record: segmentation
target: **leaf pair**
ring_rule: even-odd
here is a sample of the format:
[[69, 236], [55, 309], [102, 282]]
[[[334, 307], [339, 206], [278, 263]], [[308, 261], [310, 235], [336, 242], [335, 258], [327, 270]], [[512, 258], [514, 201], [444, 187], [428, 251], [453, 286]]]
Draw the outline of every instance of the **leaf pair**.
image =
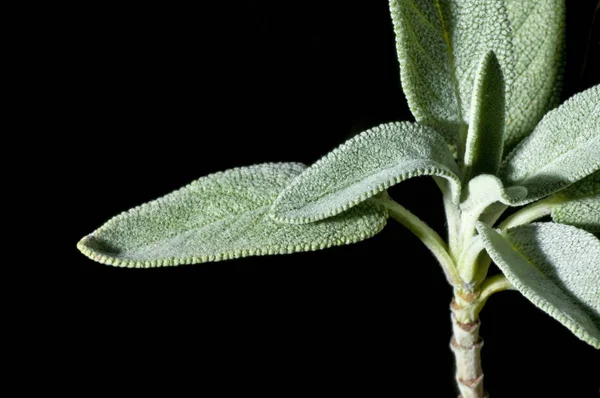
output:
[[268, 213], [277, 195], [297, 176], [305, 169], [304, 165], [293, 163], [265, 164], [231, 170], [204, 177], [181, 189], [159, 199], [130, 210], [112, 219], [96, 231], [79, 242], [78, 248], [91, 259], [110, 265], [132, 267], [150, 267], [197, 263], [258, 255], [280, 254], [314, 250], [357, 242], [379, 233], [386, 223], [387, 215], [385, 210], [371, 202], [366, 202], [336, 217], [320, 222], [300, 226], [275, 222]]
[[78, 244], [80, 250], [94, 260], [111, 265], [135, 267], [147, 267], [207, 262], [247, 256], [298, 252], [357, 242], [374, 235], [382, 229], [388, 219], [386, 210], [367, 200], [395, 183], [420, 175], [435, 175], [451, 182], [456, 201], [461, 193], [457, 166], [444, 140], [430, 128], [410, 123], [394, 123], [374, 128], [355, 137], [307, 169], [298, 164], [267, 164], [231, 170], [202, 178], [181, 190], [117, 216]]

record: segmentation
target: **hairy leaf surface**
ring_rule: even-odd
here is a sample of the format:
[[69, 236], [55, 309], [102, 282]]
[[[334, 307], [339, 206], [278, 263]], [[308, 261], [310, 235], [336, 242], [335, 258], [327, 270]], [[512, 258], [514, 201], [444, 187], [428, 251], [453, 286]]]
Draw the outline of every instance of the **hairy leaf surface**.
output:
[[590, 233], [571, 226], [552, 223], [538, 223], [516, 227], [508, 231], [505, 239], [499, 233], [479, 222], [478, 229], [483, 239], [484, 245], [490, 256], [514, 286], [527, 298], [537, 306], [568, 328], [577, 336], [600, 350], [600, 271], [600, 241]]
[[456, 144], [460, 134], [463, 140], [470, 116], [472, 92], [479, 61], [490, 50], [494, 51], [505, 75], [507, 87], [510, 87], [514, 76], [513, 66], [513, 57], [508, 16], [502, 0], [432, 0], [428, 1], [408, 0], [390, 0], [390, 8], [396, 35], [398, 57], [400, 64], [402, 85], [410, 108], [417, 121], [434, 127], [441, 132], [450, 144]]
[[370, 202], [366, 202], [335, 218], [308, 225], [292, 225], [279, 223], [268, 216], [268, 212], [279, 192], [304, 170], [304, 165], [293, 163], [258, 165], [230, 170], [204, 177], [177, 191], [116, 216], [90, 235], [79, 241], [78, 248], [88, 257], [104, 264], [131, 267], [150, 267], [209, 262], [256, 255], [281, 254], [314, 250], [361, 241], [378, 233], [386, 223], [387, 213], [383, 208]]
[[504, 161], [501, 173], [503, 180], [510, 185], [520, 185], [527, 188], [529, 194], [520, 204], [526, 204], [558, 191], [589, 175], [600, 168], [600, 86], [595, 86], [574, 96], [559, 107], [546, 115], [535, 129], [532, 134], [523, 140]]
[[409, 178], [426, 175], [441, 176], [451, 181], [455, 199], [458, 200], [459, 189], [458, 167], [444, 139], [432, 129], [415, 123], [402, 122], [382, 125], [362, 133], [346, 142], [311, 166], [280, 194], [273, 207], [273, 217], [281, 221], [292, 223], [303, 223], [315, 221], [336, 215], [397, 183]]
[[600, 232], [600, 170], [570, 186], [556, 195], [565, 201], [553, 207], [551, 215], [554, 221], [579, 227], [592, 232]]
[[475, 80], [473, 95], [471, 102], [471, 118], [468, 129], [464, 163], [466, 175], [469, 177], [484, 173], [491, 174], [496, 174], [501, 164], [503, 147], [505, 122], [505, 85], [502, 70], [494, 53], [490, 50], [481, 60]]
[[506, 138], [506, 153], [510, 152], [521, 139], [532, 131], [547, 111], [557, 106], [562, 84], [562, 75], [564, 67], [565, 7], [565, 0], [505, 0], [506, 6], [512, 29], [515, 61], [515, 78], [512, 85], [511, 94], [508, 110]]

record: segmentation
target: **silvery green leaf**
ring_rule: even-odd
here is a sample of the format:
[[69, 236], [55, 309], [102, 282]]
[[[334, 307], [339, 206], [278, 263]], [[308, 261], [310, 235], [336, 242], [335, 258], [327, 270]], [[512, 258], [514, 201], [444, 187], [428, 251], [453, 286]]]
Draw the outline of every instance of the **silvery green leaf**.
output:
[[506, 238], [480, 222], [477, 227], [483, 239], [484, 245], [490, 256], [517, 290], [537, 306], [568, 328], [578, 337], [600, 350], [600, 241], [590, 233], [571, 226], [552, 223], [536, 223], [517, 227], [508, 231]]
[[116, 216], [90, 235], [79, 241], [78, 248], [88, 257], [104, 264], [131, 267], [144, 267], [167, 266], [215, 261], [258, 255], [280, 254], [314, 250], [361, 241], [378, 233], [385, 226], [387, 215], [385, 210], [371, 202], [366, 202], [337, 217], [309, 225], [292, 225], [278, 223], [268, 216], [268, 212], [279, 192], [304, 170], [304, 165], [293, 163], [258, 165], [230, 170], [206, 176], [177, 191]]
[[532, 133], [522, 141], [504, 161], [500, 173], [504, 181], [510, 185], [520, 185], [526, 187], [528, 191], [527, 197], [518, 205], [529, 203], [565, 188], [592, 173], [600, 168], [600, 86], [595, 86], [574, 96], [545, 116]]
[[572, 225], [592, 232], [600, 232], [600, 194], [594, 196], [571, 200], [554, 207], [551, 214], [553, 220], [560, 223]]
[[557, 106], [562, 84], [562, 75], [564, 67], [565, 0], [505, 0], [512, 31], [512, 41], [514, 46], [515, 66], [515, 78], [512, 85], [508, 112], [506, 138], [506, 150], [507, 154], [524, 137], [532, 131], [547, 111]]
[[505, 85], [502, 71], [494, 52], [490, 51], [482, 58], [476, 75], [471, 103], [471, 118], [468, 129], [464, 162], [466, 176], [468, 177], [484, 173], [491, 174], [496, 174], [501, 163], [504, 137], [505, 119]]
[[600, 171], [597, 171], [555, 195], [556, 199], [563, 200], [552, 208], [551, 216], [555, 222], [573, 225], [580, 228], [593, 232], [600, 232]]
[[396, 35], [398, 57], [400, 63], [402, 84], [410, 109], [418, 122], [437, 128], [450, 144], [456, 144], [460, 135], [463, 145], [470, 116], [472, 92], [479, 61], [490, 50], [494, 51], [502, 68], [507, 86], [510, 87], [514, 75], [513, 66], [513, 58], [509, 20], [502, 0], [435, 0], [426, 1], [404, 0], [390, 0], [390, 9]]
[[593, 196], [600, 193], [600, 171], [597, 171], [569, 186], [565, 189], [556, 194], [557, 197], [560, 197], [566, 200], [578, 199]]
[[457, 165], [444, 139], [432, 129], [415, 123], [402, 122], [381, 125], [355, 136], [312, 165], [288, 186], [276, 200], [272, 210], [273, 217], [281, 222], [300, 223], [312, 222], [336, 215], [397, 183], [409, 178], [426, 175], [441, 176], [451, 181], [456, 201], [460, 191]]

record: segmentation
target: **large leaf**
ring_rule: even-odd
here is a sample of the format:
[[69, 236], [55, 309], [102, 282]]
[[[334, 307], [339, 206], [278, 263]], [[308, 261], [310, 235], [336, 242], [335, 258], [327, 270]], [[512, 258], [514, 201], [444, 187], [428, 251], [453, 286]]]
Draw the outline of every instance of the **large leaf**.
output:
[[600, 232], [600, 194], [593, 196], [569, 201], [553, 208], [551, 215], [554, 221], [561, 223], [573, 225], [577, 227], [585, 229], [591, 232]]
[[592, 232], [600, 232], [600, 171], [598, 171], [570, 186], [556, 195], [557, 199], [561, 199], [564, 201], [553, 207], [551, 214], [554, 221], [572, 225], [585, 229]]
[[466, 178], [484, 173], [491, 174], [496, 174], [501, 163], [503, 147], [505, 122], [505, 85], [502, 70], [494, 53], [490, 51], [482, 59], [476, 76], [471, 104], [471, 118], [468, 129], [464, 162]]
[[311, 222], [336, 215], [397, 183], [409, 178], [425, 175], [441, 176], [451, 181], [455, 199], [458, 200], [459, 187], [458, 168], [446, 143], [433, 129], [413, 123], [403, 122], [382, 125], [362, 133], [346, 142], [311, 166], [280, 194], [273, 207], [273, 217], [281, 221], [293, 223], [302, 223]]
[[565, 0], [505, 0], [506, 6], [512, 29], [515, 61], [515, 78], [512, 85], [507, 119], [506, 146], [507, 153], [526, 135], [532, 131], [547, 111], [557, 106], [562, 84], [562, 76], [564, 60]]
[[514, 286], [527, 298], [537, 306], [568, 328], [577, 336], [600, 350], [600, 241], [590, 233], [571, 226], [551, 223], [539, 223], [521, 226], [508, 231], [505, 239], [499, 233], [479, 222], [478, 229], [483, 239], [484, 245], [490, 256]]
[[132, 267], [148, 267], [198, 263], [258, 255], [280, 254], [314, 250], [361, 241], [379, 232], [386, 223], [387, 212], [377, 205], [367, 202], [337, 217], [321, 222], [308, 225], [291, 225], [278, 223], [268, 216], [268, 211], [279, 192], [304, 170], [304, 165], [292, 163], [265, 164], [231, 170], [204, 177], [177, 191], [116, 216], [90, 235], [80, 240], [78, 247], [83, 253], [92, 259], [105, 264]]
[[407, 0], [390, 0], [390, 8], [396, 34], [398, 56], [400, 64], [402, 85], [410, 108], [417, 121], [434, 127], [443, 134], [450, 144], [457, 143], [460, 134], [462, 143], [470, 117], [472, 92], [479, 61], [490, 50], [494, 51], [503, 70], [509, 88], [514, 75], [513, 68], [513, 59], [509, 20], [502, 0], [431, 0], [427, 1]]
[[574, 96], [559, 107], [546, 115], [535, 129], [531, 135], [524, 139], [504, 161], [501, 173], [503, 180], [510, 185], [520, 185], [527, 188], [529, 194], [519, 205], [531, 202], [558, 191], [587, 176], [600, 168], [600, 84]]

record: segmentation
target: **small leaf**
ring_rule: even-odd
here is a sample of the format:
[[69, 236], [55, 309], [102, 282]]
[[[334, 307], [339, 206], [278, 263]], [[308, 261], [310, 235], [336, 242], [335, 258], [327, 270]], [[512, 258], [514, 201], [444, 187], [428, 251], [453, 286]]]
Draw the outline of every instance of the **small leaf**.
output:
[[230, 170], [204, 177], [177, 191], [116, 216], [90, 235], [80, 240], [78, 247], [84, 254], [96, 261], [110, 265], [129, 267], [151, 267], [210, 262], [256, 255], [281, 254], [314, 250], [361, 241], [378, 233], [386, 224], [387, 212], [370, 201], [332, 219], [308, 225], [291, 225], [278, 223], [268, 216], [268, 211], [279, 192], [304, 170], [305, 166], [294, 163], [258, 165]]
[[508, 110], [505, 153], [509, 153], [519, 141], [531, 132], [547, 111], [557, 106], [562, 84], [562, 75], [564, 68], [565, 22], [565, 0], [505, 0], [512, 31], [512, 41], [514, 46], [515, 66], [515, 79], [512, 85]]
[[490, 51], [482, 59], [476, 76], [471, 104], [471, 119], [469, 125], [467, 138], [464, 164], [467, 177], [484, 173], [491, 174], [496, 174], [502, 161], [502, 153], [504, 137], [505, 117], [505, 88], [502, 70], [494, 53]]
[[507, 205], [512, 205], [526, 196], [527, 191], [524, 187], [518, 186], [509, 187], [505, 188], [501, 180], [493, 175], [486, 174], [482, 174], [470, 180], [465, 193], [466, 197], [463, 201], [460, 206], [463, 213], [482, 211], [493, 203], [498, 202]]
[[517, 227], [508, 231], [506, 239], [497, 232], [479, 222], [478, 229], [483, 239], [484, 245], [490, 256], [514, 286], [518, 290], [533, 303], [568, 328], [578, 337], [596, 348], [600, 349], [600, 252], [600, 241], [591, 234], [571, 226], [551, 223], [536, 223]]
[[526, 204], [563, 189], [600, 168], [600, 84], [574, 96], [559, 107], [546, 115], [535, 129], [532, 134], [523, 140], [505, 160], [500, 173], [504, 181], [510, 185], [520, 185], [527, 188], [528, 196], [517, 205]]
[[410, 109], [418, 122], [436, 128], [450, 144], [456, 144], [460, 135], [465, 139], [467, 125], [470, 119], [471, 101], [473, 88], [479, 61], [488, 51], [493, 50], [498, 58], [508, 87], [510, 87], [514, 74], [510, 26], [503, 0], [432, 0], [426, 1], [404, 0], [390, 0], [390, 9], [395, 29], [402, 84]]
[[484, 213], [485, 210], [493, 204], [498, 203], [505, 205], [511, 205], [517, 202], [526, 196], [527, 190], [522, 186], [505, 187], [500, 179], [492, 175], [486, 174], [482, 174], [470, 180], [464, 193], [465, 198], [460, 205], [461, 213], [461, 236], [463, 236], [463, 245], [466, 245], [468, 240], [474, 235], [476, 223]]
[[271, 211], [277, 220], [292, 223], [303, 223], [317, 221], [337, 214], [383, 191], [391, 186], [409, 178], [425, 175], [431, 175], [443, 177], [453, 182], [454, 196], [457, 201], [460, 190], [458, 174], [458, 168], [446, 143], [433, 129], [413, 123], [403, 122], [382, 125], [362, 133], [346, 142], [311, 166], [280, 194]]
[[600, 232], [600, 170], [559, 192], [556, 197], [565, 200], [553, 207], [551, 214], [552, 218], [556, 222], [572, 225], [593, 232]]

